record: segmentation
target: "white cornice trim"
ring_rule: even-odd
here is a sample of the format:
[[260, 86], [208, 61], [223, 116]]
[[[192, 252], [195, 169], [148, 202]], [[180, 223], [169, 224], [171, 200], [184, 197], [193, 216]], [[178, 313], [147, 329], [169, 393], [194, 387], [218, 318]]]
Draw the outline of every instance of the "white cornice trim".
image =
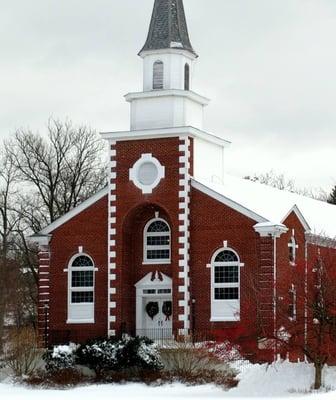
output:
[[200, 95], [192, 91], [189, 91], [177, 89], [165, 89], [167, 90], [161, 89], [163, 90], [155, 90], [140, 92], [135, 92], [129, 93], [124, 96], [127, 102], [132, 102], [133, 100], [144, 99], [154, 98], [169, 97], [183, 97], [198, 103], [204, 106], [206, 106], [210, 103], [210, 99]]
[[305, 229], [305, 233], [310, 233], [311, 231], [311, 229], [307, 221], [301, 212], [297, 205], [294, 205], [285, 216], [282, 220], [281, 223], [283, 223], [289, 216], [292, 212], [294, 212], [298, 218], [300, 222], [304, 228]]
[[82, 203], [81, 204], [64, 215], [42, 230], [36, 235], [31, 236], [31, 238], [44, 236], [49, 234], [62, 225], [67, 222], [98, 201], [108, 194], [108, 187], [105, 187], [94, 195], [89, 198]]
[[259, 223], [266, 222], [268, 220], [254, 212], [250, 210], [230, 199], [224, 196], [204, 185], [200, 183], [193, 179], [191, 181], [191, 186], [205, 194], [206, 194], [225, 205], [246, 216]]
[[270, 222], [261, 222], [263, 223], [259, 223], [254, 226], [255, 231], [262, 237], [272, 236], [273, 237], [278, 238], [284, 233], [288, 232], [288, 228], [284, 225]]
[[144, 50], [138, 53], [138, 54], [141, 58], [145, 58], [147, 56], [153, 55], [172, 54], [178, 54], [183, 55], [190, 59], [190, 60], [194, 60], [198, 58], [198, 56], [194, 54], [190, 51], [185, 49], [173, 48], [169, 48], [171, 49], [162, 49]]
[[127, 131], [105, 132], [100, 133], [103, 139], [107, 140], [120, 141], [125, 141], [145, 139], [171, 138], [178, 137], [188, 137], [199, 138], [206, 141], [213, 143], [222, 147], [229, 147], [231, 144], [231, 142], [209, 133], [193, 127], [189, 126], [182, 127], [160, 128], [141, 130]]

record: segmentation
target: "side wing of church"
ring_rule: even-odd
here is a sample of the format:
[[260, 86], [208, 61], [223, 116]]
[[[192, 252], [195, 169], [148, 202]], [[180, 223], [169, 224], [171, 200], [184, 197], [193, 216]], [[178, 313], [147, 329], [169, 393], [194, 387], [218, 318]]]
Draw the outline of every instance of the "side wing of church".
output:
[[[207, 335], [220, 330], [240, 331], [251, 325], [251, 316], [259, 321], [260, 329], [258, 340], [265, 338], [279, 328], [277, 318], [277, 282], [316, 251], [316, 233], [336, 237], [336, 207], [324, 203], [225, 175], [223, 162], [230, 142], [203, 130], [204, 109], [210, 101], [193, 90], [194, 65], [198, 57], [190, 42], [182, 0], [156, 0], [147, 40], [139, 54], [143, 61], [143, 92], [126, 94], [131, 110], [130, 131], [101, 133], [108, 144], [109, 158], [107, 187], [33, 237], [39, 244], [39, 328], [50, 344], [68, 341], [82, 342], [90, 338], [119, 335], [125, 333], [158, 338], [168, 338], [195, 333]], [[293, 304], [289, 319], [305, 318], [305, 310]]]

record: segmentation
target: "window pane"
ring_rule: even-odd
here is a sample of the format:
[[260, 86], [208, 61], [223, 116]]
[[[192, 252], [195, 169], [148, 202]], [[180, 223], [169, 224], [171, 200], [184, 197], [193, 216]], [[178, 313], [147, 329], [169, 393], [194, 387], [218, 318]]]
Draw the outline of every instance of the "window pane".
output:
[[239, 298], [239, 293], [238, 288], [215, 288], [215, 300], [238, 300]]
[[147, 259], [152, 260], [158, 259], [159, 260], [169, 260], [170, 258], [170, 250], [168, 249], [164, 250], [148, 250], [147, 253]]
[[93, 292], [72, 292], [72, 303], [93, 303]]
[[215, 269], [215, 283], [237, 283], [239, 280], [239, 275], [238, 266], [216, 266]]
[[93, 264], [90, 258], [86, 256], [79, 256], [73, 261], [72, 266], [75, 267], [88, 267], [93, 266]]
[[238, 258], [234, 252], [227, 250], [225, 250], [221, 252], [216, 256], [215, 262], [238, 262]]
[[147, 245], [154, 246], [162, 246], [169, 245], [170, 243], [170, 237], [168, 236], [150, 236], [148, 237], [147, 238]]
[[154, 221], [148, 228], [147, 232], [169, 232], [169, 228], [168, 224], [163, 221], [158, 220], [160, 221]]
[[156, 290], [154, 289], [144, 289], [143, 292], [143, 294], [156, 294]]
[[169, 294], [171, 293], [171, 289], [158, 289], [158, 294]]
[[72, 287], [93, 287], [93, 271], [73, 271], [72, 274]]

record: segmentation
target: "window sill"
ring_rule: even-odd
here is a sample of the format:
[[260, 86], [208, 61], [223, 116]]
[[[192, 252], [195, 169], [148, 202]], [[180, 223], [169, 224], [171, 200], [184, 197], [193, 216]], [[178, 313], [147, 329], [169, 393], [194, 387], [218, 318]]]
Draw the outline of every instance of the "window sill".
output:
[[234, 317], [212, 317], [210, 320], [210, 322], [240, 322], [240, 318]]
[[67, 320], [66, 323], [69, 324], [93, 324], [96, 322], [92, 319], [82, 320], [76, 320], [70, 319], [72, 320]]
[[164, 261], [155, 260], [151, 261], [144, 261], [143, 260], [142, 265], [170, 265], [171, 263], [171, 261]]

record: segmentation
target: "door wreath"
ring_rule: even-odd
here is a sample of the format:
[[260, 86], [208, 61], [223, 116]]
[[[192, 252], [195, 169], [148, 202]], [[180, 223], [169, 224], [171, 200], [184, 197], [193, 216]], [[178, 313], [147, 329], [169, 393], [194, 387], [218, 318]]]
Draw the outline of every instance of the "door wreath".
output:
[[159, 307], [158, 302], [148, 302], [146, 306], [146, 311], [149, 317], [153, 320], [155, 316], [159, 313]]
[[170, 301], [166, 301], [163, 303], [162, 310], [162, 311], [166, 318], [166, 321], [169, 321], [172, 314], [172, 302]]

